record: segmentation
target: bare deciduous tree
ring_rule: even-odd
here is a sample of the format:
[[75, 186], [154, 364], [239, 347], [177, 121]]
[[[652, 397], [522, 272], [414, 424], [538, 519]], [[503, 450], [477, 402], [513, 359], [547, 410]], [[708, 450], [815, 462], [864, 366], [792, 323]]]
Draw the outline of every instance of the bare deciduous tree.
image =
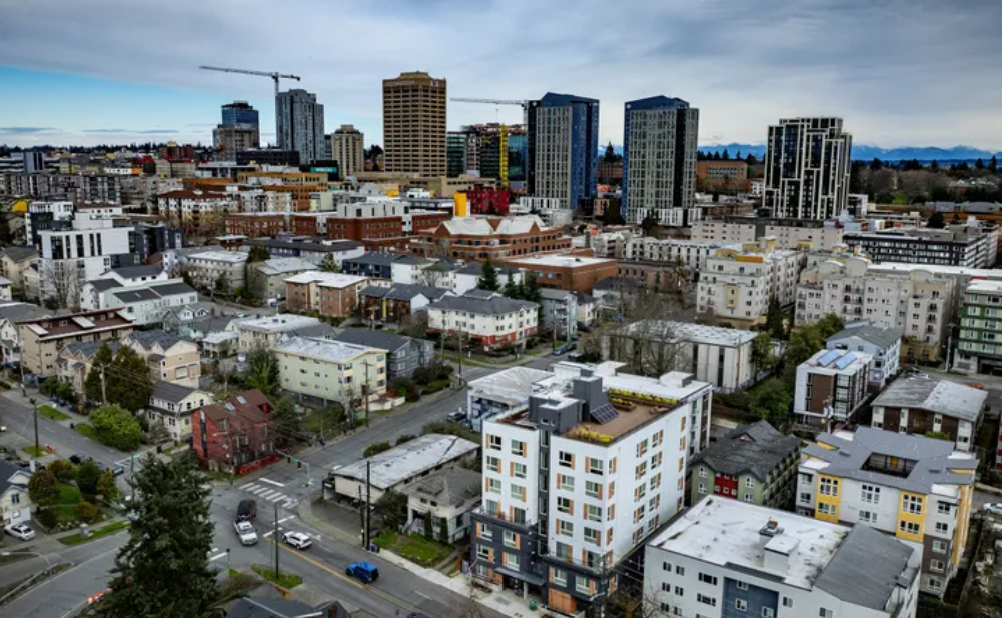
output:
[[40, 262], [39, 276], [41, 289], [40, 293], [43, 300], [52, 300], [60, 307], [77, 307], [80, 303], [80, 292], [83, 281], [83, 270], [79, 268], [75, 260], [44, 260]]

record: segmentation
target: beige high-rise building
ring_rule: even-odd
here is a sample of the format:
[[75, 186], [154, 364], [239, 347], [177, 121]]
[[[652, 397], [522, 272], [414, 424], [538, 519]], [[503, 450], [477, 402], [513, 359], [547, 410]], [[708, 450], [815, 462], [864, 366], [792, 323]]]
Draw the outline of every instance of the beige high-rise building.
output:
[[364, 169], [364, 134], [351, 125], [341, 125], [331, 136], [331, 157], [339, 163], [341, 178], [352, 176]]
[[384, 168], [386, 172], [418, 173], [424, 176], [446, 176], [446, 80], [434, 78], [423, 72], [405, 72], [396, 78], [383, 80], [383, 128]]

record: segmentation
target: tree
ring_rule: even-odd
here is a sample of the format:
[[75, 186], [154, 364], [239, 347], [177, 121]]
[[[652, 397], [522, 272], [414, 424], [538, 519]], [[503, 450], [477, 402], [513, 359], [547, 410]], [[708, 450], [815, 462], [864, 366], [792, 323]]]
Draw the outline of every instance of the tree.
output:
[[780, 302], [776, 296], [772, 296], [769, 302], [766, 320], [766, 329], [773, 338], [778, 339], [785, 339], [786, 335], [786, 329], [784, 319], [784, 314]]
[[392, 447], [389, 442], [383, 442], [371, 443], [363, 450], [363, 458], [369, 458], [386, 451], [390, 450]]
[[116, 499], [118, 496], [119, 492], [116, 485], [114, 476], [111, 471], [105, 471], [100, 474], [96, 488], [97, 494], [110, 501]]
[[843, 330], [845, 327], [844, 321], [838, 315], [830, 314], [819, 320], [815, 326], [818, 330], [819, 337], [822, 343], [818, 350], [824, 345], [824, 341]]
[[399, 529], [406, 523], [407, 517], [406, 513], [408, 500], [407, 496], [399, 492], [392, 490], [388, 490], [377, 500], [373, 506], [374, 513], [381, 519], [384, 525], [395, 530]]
[[542, 292], [536, 274], [530, 271], [525, 277], [523, 285], [523, 299], [532, 302], [542, 305]]
[[52, 471], [48, 470], [40, 470], [33, 473], [30, 479], [28, 486], [29, 495], [36, 504], [45, 504], [57, 495], [56, 482], [56, 478]]
[[247, 258], [247, 263], [253, 263], [265, 261], [270, 259], [270, 253], [267, 247], [255, 245], [250, 247]]
[[927, 227], [934, 229], [943, 229], [946, 225], [943, 214], [938, 211], [934, 211], [927, 221]]
[[56, 478], [58, 480], [64, 482], [69, 482], [76, 479], [76, 467], [70, 462], [66, 460], [58, 460], [51, 463], [48, 468]]
[[659, 223], [659, 221], [654, 215], [648, 214], [641, 223], [641, 227], [644, 236], [648, 236], [652, 235], [652, 231]]
[[102, 386], [102, 379], [103, 371], [112, 364], [114, 357], [109, 345], [106, 341], [96, 352], [89, 371], [85, 380], [84, 388], [86, 400], [94, 402], [104, 402]]
[[522, 278], [514, 274], [509, 275], [509, 276], [502, 294], [506, 297], [519, 300], [524, 298], [524, 288]]
[[301, 434], [302, 425], [300, 416], [295, 410], [295, 404], [291, 397], [284, 395], [275, 402], [275, 408], [272, 416], [272, 420], [277, 440], [281, 446], [291, 446]]
[[940, 170], [940, 166], [937, 160], [933, 160], [930, 164], [929, 169], [932, 171], [937, 172]]
[[246, 381], [248, 388], [260, 390], [265, 396], [270, 397], [277, 392], [280, 386], [279, 364], [273, 350], [259, 346], [249, 354], [246, 375]]
[[423, 535], [425, 539], [431, 541], [433, 538], [433, 528], [432, 515], [429, 511], [423, 515]]
[[214, 284], [214, 291], [219, 294], [224, 295], [229, 294], [229, 282], [224, 273], [220, 273], [216, 280]]
[[985, 169], [985, 164], [982, 158], [978, 158], [975, 163], [975, 169], [981, 170]]
[[439, 517], [439, 525], [438, 540], [440, 544], [447, 545], [450, 543], [450, 539], [448, 527], [448, 519], [444, 517]]
[[116, 353], [110, 369], [106, 374], [108, 401], [119, 405], [133, 413], [143, 409], [148, 405], [153, 386], [147, 362], [129, 346], [121, 345]]
[[988, 166], [988, 170], [994, 174], [997, 174], [998, 170], [998, 165], [997, 156], [993, 155], [989, 161]]
[[210, 517], [209, 490], [205, 487], [206, 479], [197, 469], [193, 458], [183, 458], [166, 462], [148, 455], [136, 475], [134, 485], [138, 498], [132, 507], [137, 515], [129, 530], [129, 540], [117, 555], [109, 592], [98, 607], [98, 615], [106, 617], [159, 618], [187, 618], [203, 615], [216, 595], [215, 577], [209, 566], [208, 558], [212, 545], [214, 525]]
[[133, 451], [140, 445], [141, 430], [140, 423], [129, 411], [115, 404], [108, 404], [98, 408], [91, 413], [90, 417], [91, 423], [96, 431], [98, 439], [104, 444], [125, 451]]
[[492, 262], [489, 256], [483, 264], [480, 277], [478, 278], [477, 285], [478, 289], [496, 292], [500, 289], [500, 285], [498, 277], [498, 270]]
[[770, 378], [757, 386], [752, 393], [752, 399], [750, 410], [752, 414], [766, 420], [776, 428], [782, 428], [786, 424], [793, 400], [793, 396], [790, 389], [784, 381], [778, 378]]
[[97, 485], [102, 471], [92, 459], [88, 459], [80, 464], [77, 470], [77, 485], [83, 495], [94, 496], [97, 492]]
[[774, 348], [772, 339], [767, 332], [761, 332], [752, 340], [751, 357], [752, 362], [758, 371], [771, 369], [776, 365], [777, 361], [774, 352]]
[[341, 273], [342, 271], [341, 267], [332, 253], [328, 253], [323, 259], [320, 264], [320, 270], [324, 272], [335, 273]]
[[86, 501], [80, 501], [77, 505], [75, 513], [78, 519], [85, 522], [90, 522], [94, 520], [98, 513], [98, 509], [93, 503]]

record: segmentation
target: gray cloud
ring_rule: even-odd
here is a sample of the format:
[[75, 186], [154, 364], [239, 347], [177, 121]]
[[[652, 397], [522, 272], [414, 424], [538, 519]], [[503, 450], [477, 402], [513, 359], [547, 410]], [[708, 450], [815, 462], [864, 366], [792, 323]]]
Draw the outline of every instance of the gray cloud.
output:
[[[270, 84], [266, 79], [197, 71], [200, 63], [289, 72], [303, 76], [300, 86], [317, 93], [325, 104], [328, 130], [347, 122], [363, 128], [370, 143], [380, 141], [381, 80], [405, 70], [424, 70], [448, 80], [449, 95], [500, 98], [538, 98], [548, 91], [565, 91], [602, 100], [601, 140], [622, 142], [623, 102], [660, 93], [682, 97], [701, 109], [701, 134], [717, 141], [755, 143], [763, 142], [769, 124], [782, 117], [821, 114], [841, 115], [858, 143], [951, 145], [964, 142], [987, 148], [1002, 148], [1002, 116], [996, 112], [1002, 89], [994, 61], [999, 55], [1002, 14], [996, 0], [681, 0], [579, 0], [438, 0], [416, 3], [400, 0], [301, 0], [294, 11], [277, 10], [270, 0], [183, 0], [134, 6], [133, 0], [96, 0], [82, 4], [59, 0], [1, 0], [0, 64], [218, 94], [220, 101], [247, 97], [260, 109], [264, 130], [271, 130]], [[521, 109], [449, 103], [449, 125], [521, 119]], [[173, 46], [148, 45], [166, 32], [174, 33]]]
[[90, 134], [126, 134], [147, 135], [170, 134], [176, 134], [180, 132], [172, 129], [162, 129], [136, 130], [116, 128], [96, 128], [94, 129], [83, 129], [81, 133]]
[[58, 130], [50, 127], [31, 127], [14, 126], [10, 127], [0, 127], [0, 133], [22, 135], [26, 135], [50, 132], [56, 131]]

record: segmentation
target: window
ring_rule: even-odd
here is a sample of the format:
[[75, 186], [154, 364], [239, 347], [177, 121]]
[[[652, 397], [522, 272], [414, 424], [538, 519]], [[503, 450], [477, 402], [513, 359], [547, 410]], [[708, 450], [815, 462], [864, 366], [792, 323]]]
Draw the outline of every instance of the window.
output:
[[859, 513], [859, 522], [869, 524], [877, 524], [877, 516], [876, 512], [861, 510]]
[[576, 576], [576, 587], [578, 592], [584, 594], [591, 594], [591, 581], [587, 578]]
[[598, 506], [587, 504], [589, 505], [585, 505], [585, 515], [587, 520], [592, 521], [600, 522], [603, 520], [602, 515], [602, 508]]
[[648, 449], [649, 441], [646, 439], [637, 444], [637, 457], [639, 458], [643, 456], [647, 453]]
[[558, 475], [558, 483], [561, 490], [570, 491], [574, 491], [574, 478], [566, 475]]
[[747, 591], [748, 589], [748, 583], [744, 581], [736, 581], [736, 588], [739, 590]]
[[951, 504], [943, 502], [938, 502], [938, 514], [951, 514]]
[[945, 570], [945, 563], [940, 560], [934, 559], [930, 561], [930, 571], [937, 573], [943, 573]]
[[586, 481], [586, 496], [594, 498], [600, 498], [601, 488], [600, 490], [601, 484], [591, 481]]
[[782, 606], [785, 608], [793, 608], [794, 606], [793, 598], [784, 596], [782, 599]]
[[571, 453], [560, 451], [559, 454], [559, 465], [564, 467], [573, 468], [573, 461], [574, 457]]
[[819, 503], [817, 509], [819, 513], [831, 516], [835, 516], [835, 507], [833, 504], [823, 503]]
[[706, 492], [706, 485], [703, 483], [699, 483], [698, 486], [698, 493], [703, 494], [707, 493]]
[[712, 607], [716, 607], [717, 603], [717, 599], [716, 598], [701, 594], [697, 594], [697, 601], [700, 603], [705, 604]]
[[880, 488], [872, 485], [863, 484], [861, 487], [861, 500], [866, 503], [877, 504], [879, 503], [879, 498]]
[[805, 473], [799, 473], [799, 482], [802, 484], [813, 484], [813, 475]]
[[819, 610], [819, 618], [833, 618], [833, 610], [821, 607]]
[[704, 467], [700, 467], [699, 470], [699, 477], [704, 479], [707, 478], [707, 469]]
[[488, 435], [488, 449], [500, 451], [502, 447], [501, 446], [501, 437], [493, 435]]
[[505, 546], [513, 548], [517, 547], [518, 543], [517, 534], [511, 531], [505, 530], [504, 533], [504, 542]]
[[593, 458], [588, 458], [588, 472], [594, 474], [600, 475], [604, 474], [604, 462], [601, 460]]
[[562, 520], [558, 520], [559, 525], [558, 533], [563, 536], [573, 537], [573, 523], [566, 521]]
[[601, 532], [596, 529], [585, 527], [583, 532], [585, 541], [596, 545], [600, 545]]
[[520, 456], [525, 456], [526, 451], [525, 446], [525, 442], [517, 440], [512, 440], [511, 445], [511, 451], [513, 455]]
[[514, 570], [519, 570], [520, 566], [519, 556], [516, 554], [505, 552], [507, 567]]
[[526, 491], [524, 486], [519, 485], [515, 484], [511, 484], [510, 489], [510, 497], [519, 500], [524, 500], [526, 495]]
[[709, 574], [703, 573], [701, 572], [697, 575], [700, 582], [714, 586], [718, 585], [718, 578]]
[[920, 526], [918, 523], [901, 520], [899, 523], [899, 531], [903, 533], [914, 535], [918, 535], [920, 531]]
[[761, 614], [763, 618], [774, 618], [775, 614], [774, 610], [769, 607], [762, 607]]
[[833, 496], [838, 496], [838, 490], [839, 480], [830, 478], [822, 478], [820, 482], [820, 492], [822, 495]]
[[500, 459], [496, 457], [488, 456], [485, 457], [485, 466], [488, 471], [496, 473], [500, 473]]
[[501, 481], [496, 479], [487, 479], [488, 483], [488, 492], [490, 493], [501, 494]]
[[681, 566], [677, 565], [676, 564], [675, 571], [676, 575], [683, 576], [684, 578], [685, 574], [685, 568]]
[[527, 479], [527, 465], [520, 463], [513, 463], [513, 477], [521, 479]]
[[913, 514], [922, 514], [922, 498], [918, 496], [912, 496], [907, 494], [902, 496], [902, 511]]
[[647, 462], [645, 461], [639, 464], [636, 468], [635, 472], [635, 476], [636, 480], [640, 480], [647, 472]]
[[933, 577], [930, 577], [928, 581], [928, 586], [932, 591], [937, 591], [942, 589], [943, 583], [941, 579]]
[[557, 497], [557, 510], [562, 513], [572, 514], [572, 502], [569, 498], [561, 497]]
[[490, 560], [490, 547], [483, 545], [477, 545], [477, 555], [478, 559]]
[[567, 574], [565, 570], [559, 569], [553, 569], [552, 574], [552, 579], [554, 583], [563, 586], [567, 586]]
[[743, 599], [735, 599], [735, 608], [739, 611], [743, 612], [747, 611], [747, 601]]
[[635, 510], [634, 521], [635, 524], [642, 521], [646, 514], [646, 510], [644, 505], [641, 505]]
[[932, 546], [932, 553], [945, 554], [947, 553], [947, 542], [939, 540], [934, 540]]
[[949, 525], [944, 522], [936, 522], [935, 529], [936, 533], [943, 534], [947, 534], [949, 529]]
[[745, 487], [748, 489], [754, 489], [755, 487], [755, 482], [754, 478], [748, 477], [746, 477], [745, 482]]

